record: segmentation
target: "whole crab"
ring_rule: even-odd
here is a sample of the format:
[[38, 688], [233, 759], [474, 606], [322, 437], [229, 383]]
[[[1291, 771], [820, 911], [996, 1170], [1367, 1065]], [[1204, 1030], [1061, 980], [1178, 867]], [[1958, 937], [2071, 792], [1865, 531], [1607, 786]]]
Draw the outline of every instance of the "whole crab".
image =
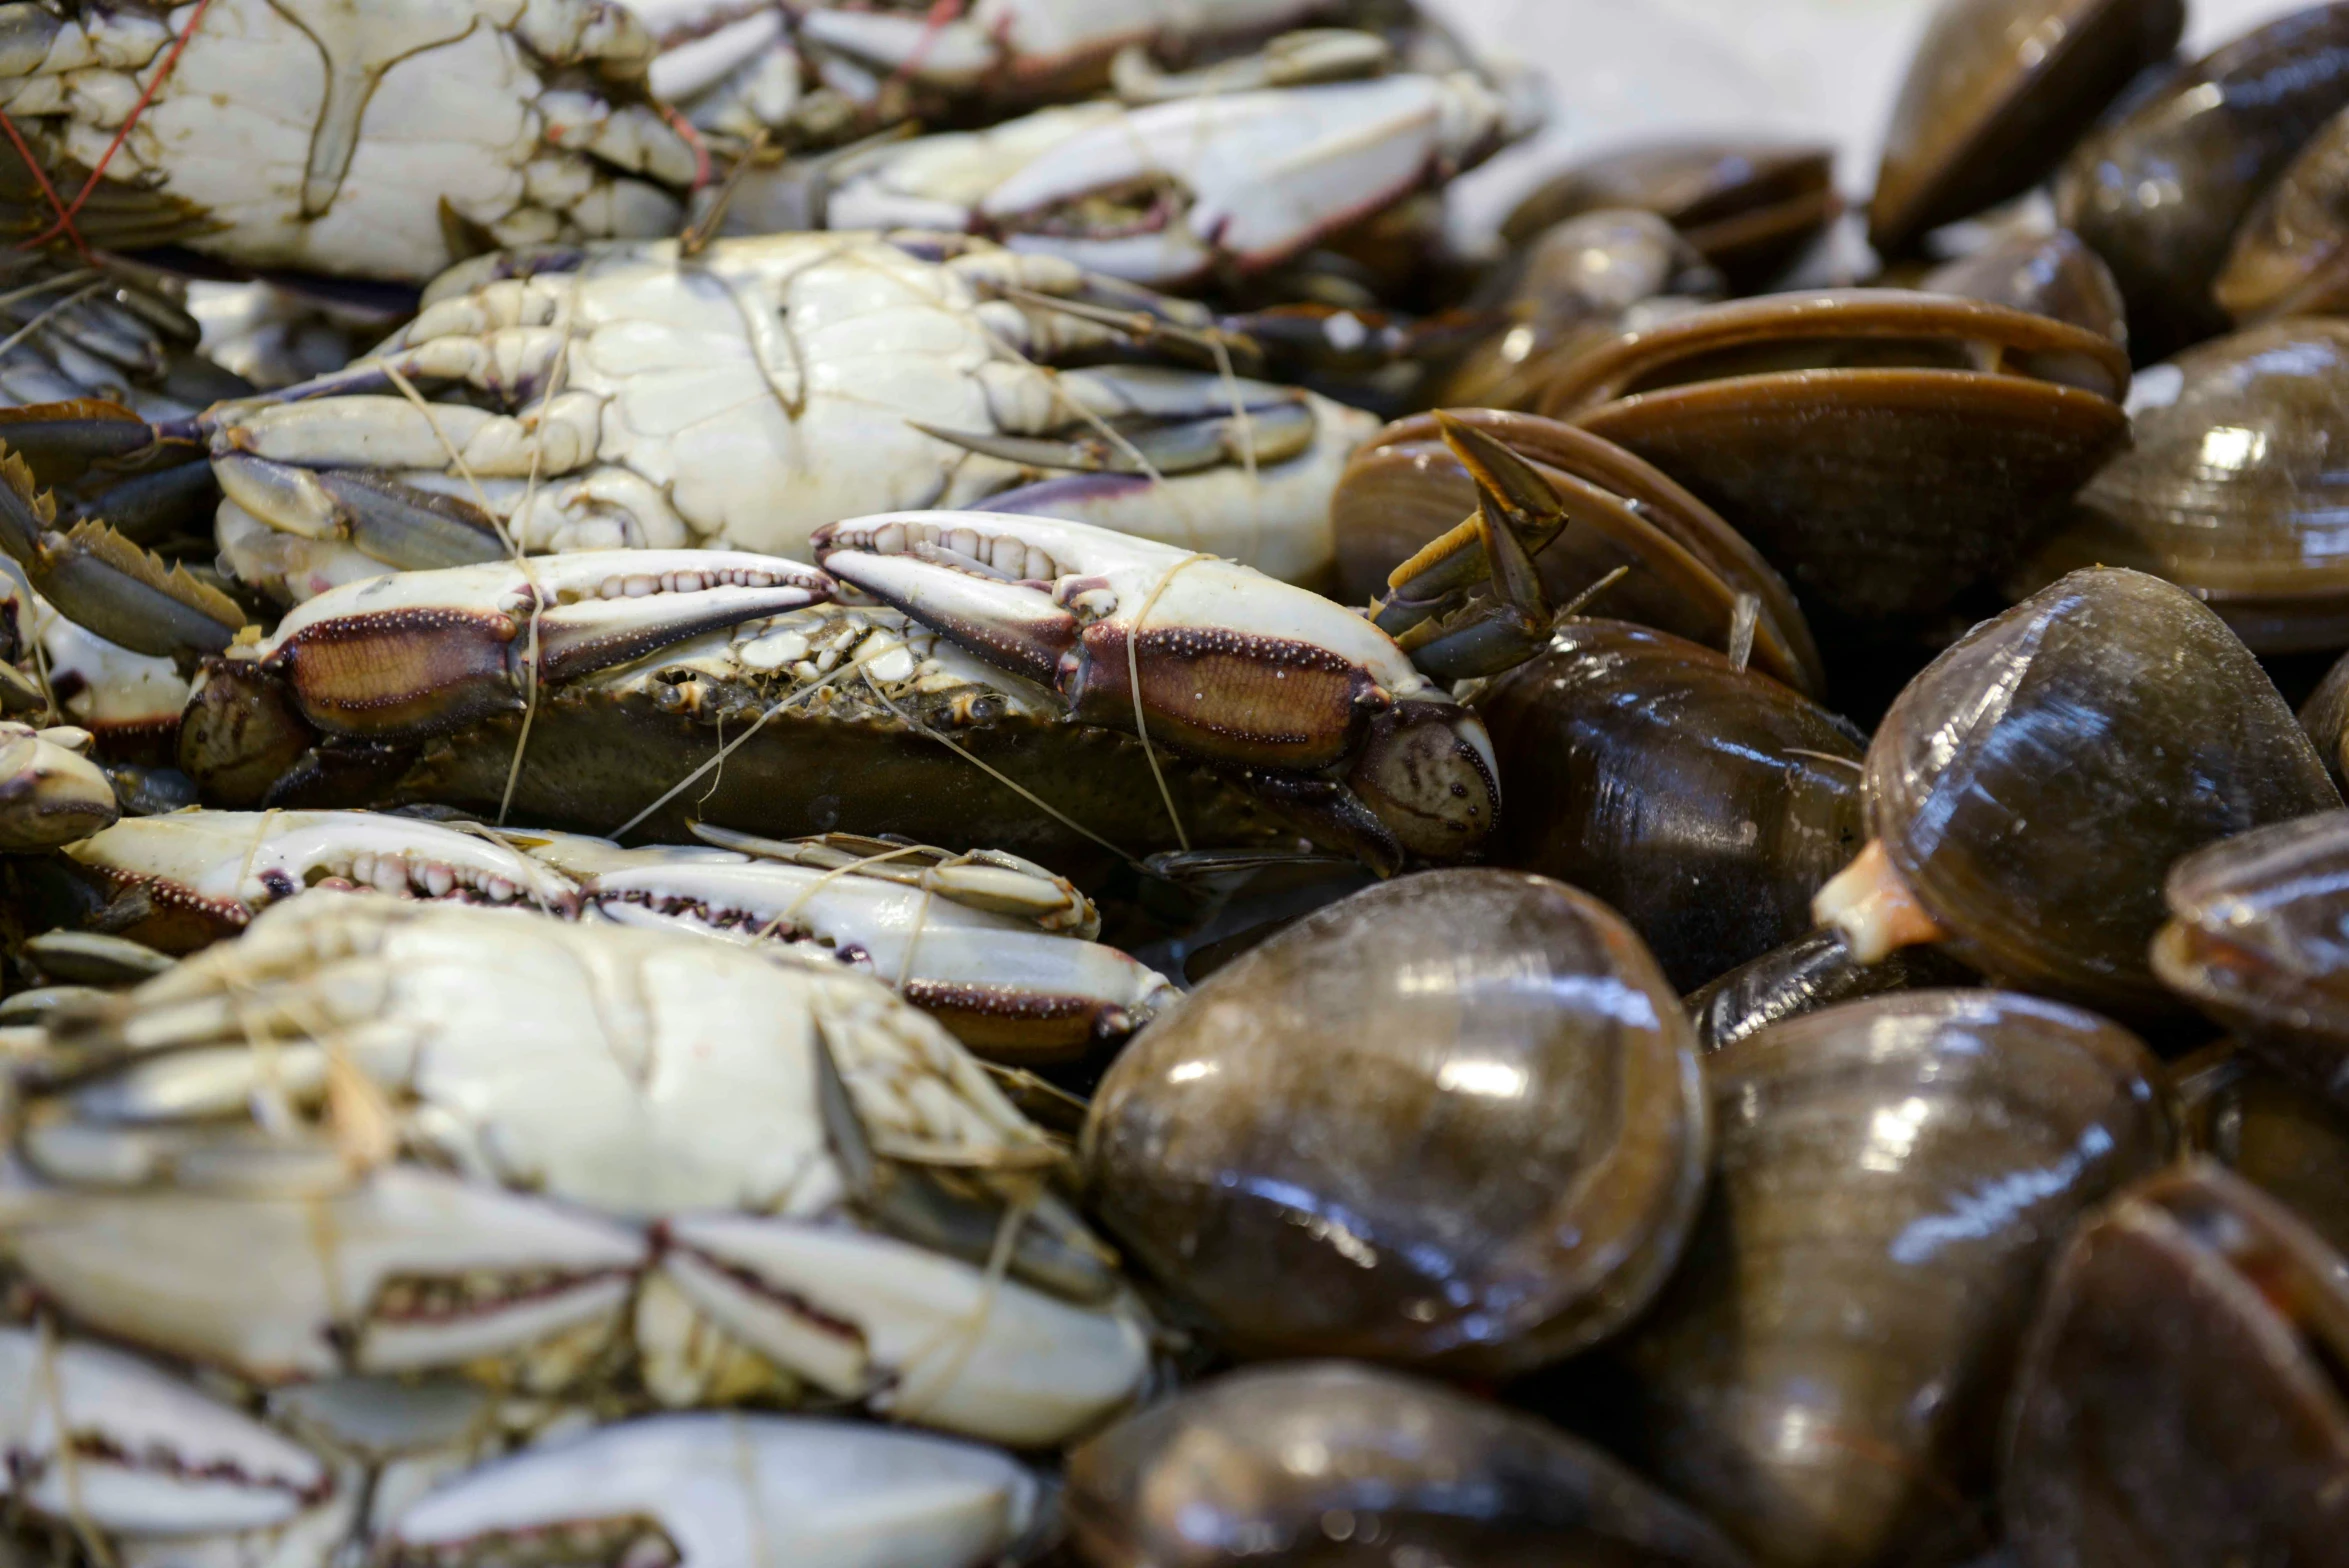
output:
[[1307, 392], [1194, 367], [1102, 363], [1054, 371], [1045, 361], [1130, 356], [1138, 343], [1203, 366], [1243, 359], [1252, 347], [1192, 307], [1091, 278], [1057, 257], [1022, 256], [961, 236], [793, 235], [720, 242], [693, 256], [672, 242], [553, 249], [483, 258], [437, 280], [418, 319], [350, 369], [262, 400], [225, 406], [206, 419], [223, 493], [219, 542], [238, 577], [296, 599], [380, 571], [503, 558], [502, 529], [529, 551], [703, 545], [799, 556], [820, 525], [898, 507], [997, 504], [1082, 518], [1228, 555], [1292, 580], [1324, 572], [1333, 557], [1327, 503], [1342, 463], [1375, 425], [1370, 416]]
[[0, 222], [24, 235], [72, 232], [109, 249], [178, 242], [233, 262], [344, 277], [420, 282], [466, 254], [498, 245], [671, 231], [697, 158], [650, 97], [645, 80], [653, 42], [628, 11], [608, 0], [219, 0], [192, 6], [142, 1], [20, 0], [0, 7], [0, 107], [23, 135], [35, 167], [0, 158]]

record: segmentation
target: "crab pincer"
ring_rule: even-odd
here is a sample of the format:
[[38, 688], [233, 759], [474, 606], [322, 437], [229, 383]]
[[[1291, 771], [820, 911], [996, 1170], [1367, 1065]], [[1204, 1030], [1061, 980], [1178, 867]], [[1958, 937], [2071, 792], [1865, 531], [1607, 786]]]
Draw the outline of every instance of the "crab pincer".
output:
[[814, 553], [837, 578], [930, 625], [976, 656], [1053, 691], [1077, 722], [1125, 729], [1233, 773], [1260, 793], [1341, 836], [1369, 864], [1392, 872], [1410, 860], [1456, 860], [1472, 855], [1493, 829], [1500, 801], [1490, 746], [1480, 723], [1414, 666], [1389, 637], [1344, 607], [1231, 562], [1074, 523], [991, 513], [901, 512], [843, 522], [817, 532]]

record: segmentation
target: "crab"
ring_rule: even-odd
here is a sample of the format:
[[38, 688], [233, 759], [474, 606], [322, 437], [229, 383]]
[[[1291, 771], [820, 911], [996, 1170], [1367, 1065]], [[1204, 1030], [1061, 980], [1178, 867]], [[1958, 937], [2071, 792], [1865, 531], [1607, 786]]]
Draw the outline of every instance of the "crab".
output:
[[845, 229], [907, 227], [974, 232], [999, 240], [1017, 251], [1057, 256], [1096, 272], [1158, 287], [1180, 287], [1209, 277], [1261, 272], [1293, 258], [1327, 233], [1360, 221], [1475, 164], [1519, 130], [1503, 97], [1471, 71], [1443, 75], [1397, 74], [1356, 81], [1177, 97], [1136, 109], [1111, 101], [1048, 109], [990, 129], [933, 136], [868, 152], [835, 168], [824, 208], [826, 223]]
[[120, 810], [111, 783], [87, 755], [94, 739], [87, 730], [63, 726], [41, 728], [13, 721], [0, 721], [0, 852], [17, 853], [55, 848], [85, 837], [115, 822]]
[[1048, 256], [1020, 256], [966, 237], [801, 234], [719, 242], [690, 257], [672, 242], [551, 250], [486, 258], [441, 277], [416, 320], [347, 371], [208, 415], [223, 557], [238, 576], [296, 599], [370, 573], [497, 559], [515, 542], [529, 551], [697, 545], [799, 555], [816, 526], [893, 507], [975, 504], [1064, 512], [1234, 555], [1282, 577], [1313, 577], [1334, 560], [1327, 505], [1340, 467], [1375, 425], [1371, 416], [1295, 388], [1165, 364], [1099, 364], [1054, 372], [1038, 361], [1129, 352], [1138, 341], [1209, 367], [1255, 351], [1190, 305], [1141, 297]]
[[92, 398], [119, 405], [143, 419], [162, 420], [188, 417], [220, 400], [251, 394], [252, 385], [199, 353], [201, 329], [192, 317], [164, 293], [154, 275], [115, 261], [73, 262], [35, 251], [0, 254], [0, 400], [12, 405], [54, 404]]
[[1002, 1060], [1039, 1061], [1071, 1056], [1132, 1033], [1174, 998], [1166, 979], [1097, 941], [1099, 913], [1070, 883], [1016, 857], [994, 852], [952, 855], [922, 846], [838, 835], [787, 843], [700, 825], [709, 846], [626, 849], [605, 840], [548, 831], [496, 830], [360, 811], [193, 811], [126, 820], [67, 847], [65, 858], [87, 879], [85, 922], [167, 953], [186, 953], [237, 934], [263, 909], [313, 887], [373, 889], [396, 897], [504, 906], [683, 931], [737, 943], [803, 943], [885, 983], [945, 1023], [964, 1043]]
[[461, 257], [496, 245], [673, 231], [698, 161], [646, 90], [653, 41], [626, 10], [605, 0], [219, 0], [191, 7], [152, 0], [20, 0], [0, 8], [0, 106], [24, 135], [35, 168], [11, 158], [0, 193], [10, 227], [23, 235], [71, 233], [116, 250], [176, 241], [234, 264], [419, 283]]
[[1146, 1370], [1148, 1340], [1106, 1253], [1047, 1183], [1062, 1157], [939, 1027], [876, 983], [833, 964], [667, 932], [546, 920], [526, 913], [321, 891], [270, 908], [247, 929], [128, 994], [53, 1018], [45, 1045], [20, 1069], [22, 1185], [0, 1196], [0, 1249], [68, 1322], [268, 1386], [355, 1374], [456, 1371], [536, 1394], [597, 1392], [655, 1408], [825, 1395], [903, 1420], [1010, 1443], [1057, 1443], [1132, 1398]]
[[768, 135], [793, 148], [830, 145], [912, 119], [963, 118], [1080, 94], [1106, 83], [1114, 56], [1136, 46], [1171, 58], [1254, 39], [1318, 15], [1345, 10], [1343, 0], [1219, 0], [1173, 8], [1143, 0], [982, 0], [945, 9], [903, 0], [846, 5], [829, 0], [785, 6], [762, 0], [627, 0], [661, 49], [650, 70], [659, 97], [679, 104], [699, 128], [744, 142]]

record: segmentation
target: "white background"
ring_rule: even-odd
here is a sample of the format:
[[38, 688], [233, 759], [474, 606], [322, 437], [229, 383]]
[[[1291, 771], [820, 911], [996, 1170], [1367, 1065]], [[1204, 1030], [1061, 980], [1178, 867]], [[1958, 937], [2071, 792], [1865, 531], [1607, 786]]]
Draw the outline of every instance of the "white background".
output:
[[[1767, 132], [1832, 140], [1843, 149], [1837, 181], [1855, 197], [1872, 186], [1881, 128], [1935, 0], [1424, 0], [1453, 21], [1469, 44], [1495, 59], [1520, 61], [1540, 71], [1551, 85], [1552, 123], [1541, 137], [1472, 175], [1456, 196], [1456, 214], [1472, 231], [1493, 221], [1538, 179], [1586, 153], [1659, 136]], [[2308, 0], [2191, 0], [2186, 49], [2196, 55], [2271, 17], [2302, 8]]]

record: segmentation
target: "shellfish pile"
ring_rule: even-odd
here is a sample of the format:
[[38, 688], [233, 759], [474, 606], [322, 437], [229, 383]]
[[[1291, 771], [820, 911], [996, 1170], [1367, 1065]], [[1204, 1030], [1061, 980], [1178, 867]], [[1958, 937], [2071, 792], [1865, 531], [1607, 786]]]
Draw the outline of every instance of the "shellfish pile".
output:
[[1480, 250], [1445, 215], [1456, 177], [1533, 134], [1588, 61], [1484, 61], [1406, 0], [7, 0], [0, 14], [0, 1042], [0, 1561], [116, 1568], [647, 1568], [1598, 1564], [1671, 1568], [2330, 1568], [2349, 1559], [2349, 2], [2308, 6], [2189, 60], [2183, 0], [1941, 0], [1896, 91], [1875, 179], [1800, 140], [1643, 142], [1549, 171]]

